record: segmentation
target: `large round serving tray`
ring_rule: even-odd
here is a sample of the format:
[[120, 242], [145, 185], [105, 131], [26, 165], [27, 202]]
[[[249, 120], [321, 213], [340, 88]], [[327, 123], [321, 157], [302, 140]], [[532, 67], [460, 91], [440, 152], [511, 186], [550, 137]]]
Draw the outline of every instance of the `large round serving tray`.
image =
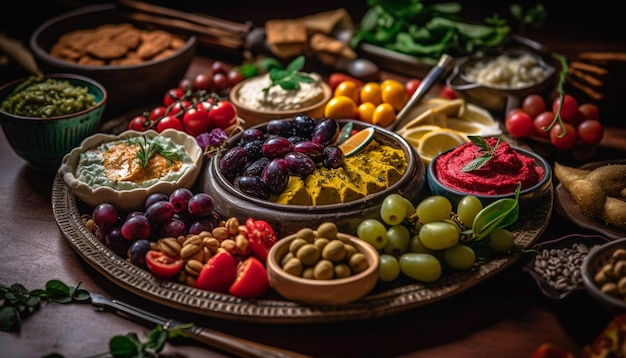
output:
[[[500, 257], [480, 265], [471, 270], [443, 276], [439, 281], [427, 284], [408, 279], [395, 281], [391, 284], [379, 284], [365, 297], [349, 304], [334, 306], [311, 306], [289, 301], [271, 291], [261, 299], [245, 300], [228, 295], [210, 292], [175, 282], [158, 280], [150, 273], [119, 257], [97, 239], [82, 222], [81, 215], [89, 212], [89, 208], [73, 195], [58, 175], [53, 182], [52, 199], [53, 214], [60, 229], [71, 246], [87, 263], [111, 281], [126, 290], [159, 304], [184, 311], [211, 317], [240, 321], [283, 324], [313, 323], [368, 319], [390, 315], [432, 303], [462, 292], [509, 267], [521, 257], [521, 253]], [[522, 248], [530, 248], [545, 230], [552, 214], [554, 191], [550, 190], [549, 194], [537, 209], [521, 215], [516, 223], [510, 229], [514, 235], [516, 244]]]

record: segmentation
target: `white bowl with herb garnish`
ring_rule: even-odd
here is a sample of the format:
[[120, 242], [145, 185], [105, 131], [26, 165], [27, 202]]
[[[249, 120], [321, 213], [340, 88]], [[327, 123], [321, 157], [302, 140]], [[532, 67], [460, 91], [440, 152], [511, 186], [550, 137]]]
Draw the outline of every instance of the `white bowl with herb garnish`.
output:
[[268, 120], [291, 118], [298, 114], [306, 114], [315, 118], [323, 117], [325, 105], [332, 98], [332, 90], [319, 74], [314, 73], [302, 72], [304, 64], [304, 57], [300, 56], [293, 61], [284, 69], [273, 69], [268, 73], [247, 79], [234, 86], [230, 92], [230, 100], [235, 105], [238, 114], [244, 121], [243, 126], [247, 128], [270, 121]]
[[163, 193], [168, 195], [179, 187], [192, 188], [202, 168], [203, 152], [195, 138], [181, 131], [169, 129], [159, 133], [153, 130], [142, 132], [128, 130], [118, 135], [99, 133], [86, 138], [81, 144], [64, 157], [58, 172], [66, 184], [77, 197], [88, 205], [94, 207], [103, 202], [112, 203], [119, 211], [128, 211], [142, 209], [148, 196], [154, 193]]
[[455, 147], [441, 153], [435, 157], [427, 167], [426, 175], [428, 186], [433, 194], [446, 196], [455, 206], [465, 195], [473, 195], [479, 198], [484, 206], [502, 198], [514, 198], [519, 185], [519, 199], [520, 210], [531, 208], [549, 194], [552, 184], [552, 172], [550, 164], [541, 156], [531, 151], [521, 148], [512, 146], [506, 141], [493, 137], [486, 138], [475, 136], [470, 136], [470, 142]]

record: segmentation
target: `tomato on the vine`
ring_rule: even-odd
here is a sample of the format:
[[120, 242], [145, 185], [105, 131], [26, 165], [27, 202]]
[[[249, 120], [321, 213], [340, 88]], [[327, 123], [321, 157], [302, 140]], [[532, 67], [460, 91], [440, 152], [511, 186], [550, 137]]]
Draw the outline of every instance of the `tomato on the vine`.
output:
[[[562, 103], [560, 115], [563, 121], [569, 123], [575, 123], [580, 114], [578, 102], [572, 95], [564, 94]], [[556, 113], [562, 98], [558, 97], [553, 101], [552, 110], [555, 114]]]
[[184, 96], [185, 92], [183, 89], [179, 88], [173, 88], [169, 90], [168, 90], [165, 95], [163, 99], [163, 106], [168, 107], [178, 100]]
[[155, 121], [162, 117], [166, 114], [167, 110], [166, 107], [162, 106], [156, 106], [149, 112], [149, 116], [148, 117], [151, 121]]
[[577, 137], [585, 144], [590, 144], [594, 145], [600, 143], [603, 137], [604, 129], [602, 125], [598, 120], [592, 119], [585, 119], [576, 126]]
[[533, 120], [530, 115], [522, 110], [518, 110], [511, 114], [506, 116], [505, 121], [505, 126], [508, 132], [513, 136], [519, 138], [524, 138], [529, 136], [533, 134], [534, 129]]
[[534, 135], [541, 138], [550, 139], [550, 127], [555, 118], [555, 114], [550, 111], [544, 111], [535, 117], [533, 121], [534, 129]]
[[201, 73], [197, 75], [192, 79], [192, 86], [194, 90], [200, 90], [209, 91], [213, 90], [214, 86], [214, 84], [212, 76], [206, 73]]
[[133, 117], [130, 121], [128, 125], [128, 129], [139, 131], [144, 131], [150, 128], [150, 122], [146, 117], [142, 115], [138, 115], [138, 116]]
[[267, 256], [270, 249], [277, 241], [277, 237], [275, 232], [271, 225], [266, 221], [262, 220], [255, 220], [252, 218], [248, 218], [245, 224], [248, 236], [248, 240], [251, 251], [256, 257], [264, 263], [266, 262]]
[[224, 130], [237, 122], [237, 116], [236, 109], [233, 104], [229, 101], [225, 100], [219, 100], [216, 104], [212, 106], [208, 113], [210, 118], [212, 128], [219, 128]]
[[270, 286], [267, 272], [263, 263], [257, 258], [253, 256], [250, 256], [243, 261], [238, 267], [235, 281], [230, 285], [228, 293], [236, 297], [247, 299], [257, 298], [267, 292]]
[[189, 134], [195, 137], [203, 133], [207, 132], [211, 124], [211, 120], [209, 114], [206, 110], [202, 105], [199, 104], [185, 111], [182, 119], [184, 130]]
[[536, 117], [547, 110], [547, 106], [545, 100], [540, 95], [536, 94], [530, 94], [524, 98], [521, 107], [521, 109], [525, 112], [532, 118]]
[[582, 116], [581, 120], [590, 119], [599, 120], [599, 111], [598, 107], [594, 104], [590, 103], [584, 103], [579, 106], [579, 112], [580, 112]]
[[160, 118], [156, 125], [156, 131], [159, 133], [163, 132], [164, 130], [169, 128], [176, 129], [181, 131], [185, 131], [184, 130], [182, 123], [177, 117], [170, 115]]
[[563, 121], [563, 124], [559, 123], [555, 123], [550, 132], [550, 140], [553, 145], [557, 148], [562, 149], [569, 149], [573, 147], [576, 141], [577, 137], [576, 131], [575, 127], [571, 124]]
[[171, 116], [176, 116], [182, 112], [186, 111], [186, 110], [192, 106], [191, 102], [186, 100], [178, 100], [169, 107], [169, 113], [167, 113]]
[[172, 277], [179, 273], [183, 266], [184, 262], [183, 258], [177, 257], [171, 257], [166, 255], [160, 251], [156, 250], [149, 250], [146, 254], [146, 264], [149, 270], [157, 277], [163, 279], [171, 278]]

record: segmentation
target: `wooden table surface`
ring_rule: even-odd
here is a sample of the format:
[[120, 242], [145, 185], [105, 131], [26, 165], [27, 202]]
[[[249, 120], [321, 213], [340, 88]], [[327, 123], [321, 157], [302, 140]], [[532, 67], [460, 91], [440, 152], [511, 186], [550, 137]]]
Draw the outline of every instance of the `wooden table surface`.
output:
[[[73, 286], [79, 282], [83, 288], [122, 300], [147, 310], [184, 321], [191, 321], [208, 328], [253, 341], [314, 356], [333, 357], [529, 357], [543, 343], [549, 342], [578, 355], [605, 327], [613, 316], [582, 291], [562, 301], [553, 301], [542, 295], [535, 284], [519, 265], [515, 265], [471, 288], [450, 298], [405, 312], [377, 319], [326, 324], [259, 324], [195, 316], [160, 305], [126, 291], [97, 272], [74, 251], [59, 230], [51, 208], [51, 189], [55, 173], [37, 171], [15, 154], [2, 133], [0, 139], [0, 284], [21, 283], [29, 289], [43, 288], [48, 279], [58, 279]], [[40, 310], [23, 322], [20, 333], [0, 332], [0, 357], [35, 357], [57, 352], [67, 357], [87, 357], [108, 351], [108, 342], [111, 337], [134, 332], [141, 336], [153, 328], [112, 314], [96, 312], [88, 304], [45, 304]], [[589, 161], [626, 158], [626, 127], [613, 120], [598, 150]], [[593, 48], [616, 48], [622, 45], [602, 38], [570, 38], [553, 33], [545, 39], [548, 44], [566, 51]], [[223, 352], [185, 340], [180, 340], [167, 345], [166, 352], [178, 357], [211, 357], [230, 356]], [[589, 233], [555, 212], [540, 240], [546, 240], [572, 233]], [[213, 59], [203, 54], [195, 58], [188, 72], [188, 77], [207, 70]]]

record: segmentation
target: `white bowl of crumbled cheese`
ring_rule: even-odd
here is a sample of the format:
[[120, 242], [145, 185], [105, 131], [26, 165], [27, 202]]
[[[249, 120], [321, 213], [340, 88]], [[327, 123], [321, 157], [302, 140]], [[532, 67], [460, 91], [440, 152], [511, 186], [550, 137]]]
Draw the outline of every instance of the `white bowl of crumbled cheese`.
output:
[[507, 109], [519, 107], [521, 101], [527, 94], [538, 94], [547, 99], [556, 87], [556, 67], [539, 54], [533, 51], [522, 49], [510, 49], [494, 55], [482, 54], [477, 54], [457, 60], [451, 75], [446, 80], [447, 84], [462, 98], [489, 111], [496, 117], [503, 119]]
[[168, 195], [179, 187], [192, 188], [201, 170], [203, 161], [203, 152], [195, 138], [181, 131], [169, 129], [159, 133], [153, 130], [143, 132], [128, 130], [118, 135], [101, 133], [90, 136], [64, 157], [58, 172], [66, 184], [75, 195], [86, 204], [93, 207], [105, 202], [115, 205], [118, 210], [129, 211], [143, 209], [148, 195], [155, 193], [163, 193]]
[[235, 105], [238, 114], [244, 121], [243, 126], [247, 128], [276, 119], [291, 118], [298, 114], [306, 114], [317, 119], [323, 116], [325, 106], [332, 96], [332, 91], [328, 84], [317, 73], [302, 73], [312, 78], [313, 82], [300, 82], [298, 88], [286, 89], [278, 85], [271, 86], [272, 82], [268, 74], [256, 76], [245, 80], [234, 86], [230, 92], [230, 100]]

